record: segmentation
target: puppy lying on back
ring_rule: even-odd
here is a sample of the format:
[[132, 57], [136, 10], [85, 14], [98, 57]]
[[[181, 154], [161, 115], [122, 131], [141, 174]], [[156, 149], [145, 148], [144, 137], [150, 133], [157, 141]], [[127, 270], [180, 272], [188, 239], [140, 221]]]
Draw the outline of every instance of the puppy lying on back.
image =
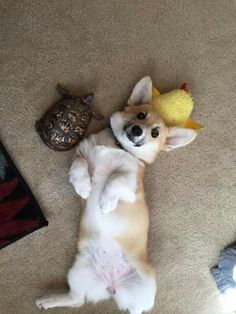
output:
[[78, 246], [79, 252], [73, 265], [68, 274], [69, 292], [63, 295], [56, 295], [40, 299], [36, 302], [39, 307], [46, 309], [56, 307], [79, 307], [86, 301], [96, 302], [113, 297], [119, 309], [128, 311], [132, 314], [140, 314], [144, 311], [148, 311], [153, 307], [156, 293], [156, 279], [155, 272], [148, 259], [147, 246], [149, 223], [149, 212], [144, 193], [143, 182], [145, 164], [153, 162], [161, 150], [168, 151], [189, 144], [196, 136], [196, 132], [190, 129], [168, 128], [163, 121], [151, 107], [152, 87], [152, 80], [148, 77], [144, 77], [135, 87], [123, 112], [115, 112], [110, 119], [111, 129], [106, 129], [84, 140], [77, 148], [77, 154], [70, 171], [70, 181], [73, 185], [78, 195], [87, 200], [81, 222]]

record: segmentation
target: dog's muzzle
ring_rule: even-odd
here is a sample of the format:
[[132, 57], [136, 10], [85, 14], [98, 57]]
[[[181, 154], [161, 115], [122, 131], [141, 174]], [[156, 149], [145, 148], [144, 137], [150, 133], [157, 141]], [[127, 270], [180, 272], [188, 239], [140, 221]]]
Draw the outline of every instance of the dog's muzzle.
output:
[[139, 146], [143, 145], [144, 141], [144, 131], [142, 127], [138, 125], [128, 125], [124, 127], [124, 131], [125, 131], [129, 140], [135, 144], [135, 146]]

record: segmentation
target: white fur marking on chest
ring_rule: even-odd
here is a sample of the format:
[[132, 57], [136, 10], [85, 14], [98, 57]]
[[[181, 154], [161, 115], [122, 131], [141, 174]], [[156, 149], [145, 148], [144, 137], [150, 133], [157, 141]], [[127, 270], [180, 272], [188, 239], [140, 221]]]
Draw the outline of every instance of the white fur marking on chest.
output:
[[[120, 149], [102, 145], [97, 146], [95, 138], [92, 135], [91, 137], [83, 141], [77, 149], [78, 154], [87, 160], [91, 179], [91, 191], [88, 198], [83, 219], [83, 223], [87, 230], [93, 231], [108, 236], [112, 237], [120, 233], [125, 228], [126, 222], [118, 218], [115, 211], [106, 215], [103, 214], [101, 210], [102, 196], [104, 196], [104, 191], [119, 191], [121, 196], [121, 201], [133, 202], [135, 199], [135, 195], [137, 176], [138, 160], [128, 153]], [[116, 181], [116, 185], [109, 186], [110, 189], [105, 189], [109, 183], [109, 179], [114, 175], [119, 177], [120, 179]]]

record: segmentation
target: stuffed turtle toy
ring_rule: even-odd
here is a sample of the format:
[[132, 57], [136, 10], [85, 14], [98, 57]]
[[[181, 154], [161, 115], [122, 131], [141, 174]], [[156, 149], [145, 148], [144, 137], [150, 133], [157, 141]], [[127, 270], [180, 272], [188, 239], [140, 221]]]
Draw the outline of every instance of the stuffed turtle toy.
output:
[[43, 118], [36, 122], [36, 129], [45, 144], [51, 148], [58, 151], [64, 151], [72, 149], [83, 137], [85, 134], [91, 119], [93, 117], [98, 120], [103, 119], [103, 116], [91, 108], [91, 103], [95, 94], [90, 93], [80, 97], [70, 94], [67, 89], [58, 84], [57, 89], [63, 98], [50, 107], [43, 117]]

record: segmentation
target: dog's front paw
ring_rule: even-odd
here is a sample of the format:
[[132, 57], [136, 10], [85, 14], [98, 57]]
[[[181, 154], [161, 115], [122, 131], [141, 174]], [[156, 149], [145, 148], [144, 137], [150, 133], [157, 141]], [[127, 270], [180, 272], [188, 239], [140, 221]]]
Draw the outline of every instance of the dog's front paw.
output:
[[82, 181], [74, 183], [74, 187], [77, 194], [81, 196], [83, 199], [87, 199], [89, 196], [92, 189], [92, 187], [91, 182], [89, 177], [87, 178], [82, 180]]
[[114, 210], [117, 206], [118, 202], [118, 198], [114, 196], [109, 196], [103, 195], [101, 198], [100, 205], [101, 211], [103, 214], [107, 214]]

